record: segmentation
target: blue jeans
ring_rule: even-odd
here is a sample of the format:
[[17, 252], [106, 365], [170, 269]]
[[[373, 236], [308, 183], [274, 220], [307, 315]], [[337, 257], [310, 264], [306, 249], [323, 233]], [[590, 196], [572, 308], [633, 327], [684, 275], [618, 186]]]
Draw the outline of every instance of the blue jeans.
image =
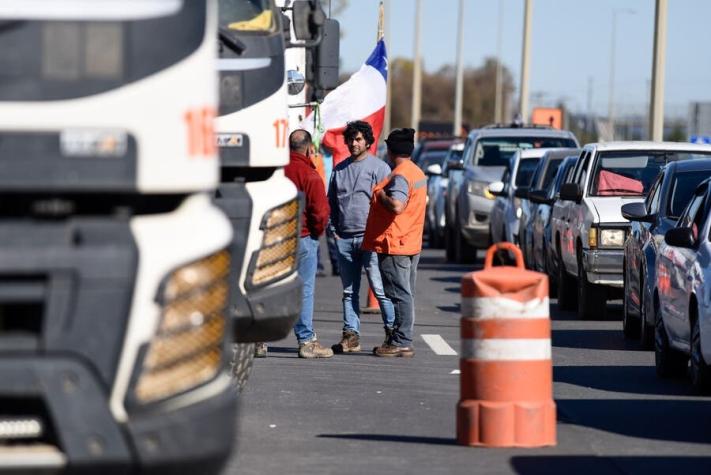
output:
[[401, 347], [411, 347], [413, 338], [415, 317], [414, 295], [415, 291], [417, 267], [420, 255], [407, 256], [378, 254], [379, 264], [385, 291], [392, 301], [395, 311], [395, 324], [391, 344]]
[[303, 283], [302, 307], [299, 318], [294, 327], [294, 332], [299, 344], [308, 342], [316, 338], [313, 327], [314, 290], [317, 265], [317, 251], [319, 244], [318, 239], [314, 239], [309, 236], [299, 238], [298, 259], [298, 268], [297, 272]]
[[365, 268], [367, 277], [371, 288], [380, 306], [383, 323], [385, 327], [392, 328], [395, 320], [395, 314], [392, 302], [386, 297], [378, 265], [377, 254], [369, 251], [361, 250], [362, 237], [342, 237], [336, 240], [340, 275], [343, 287], [343, 294], [342, 301], [343, 305], [344, 331], [351, 331], [360, 334], [360, 318], [359, 295], [362, 268]]

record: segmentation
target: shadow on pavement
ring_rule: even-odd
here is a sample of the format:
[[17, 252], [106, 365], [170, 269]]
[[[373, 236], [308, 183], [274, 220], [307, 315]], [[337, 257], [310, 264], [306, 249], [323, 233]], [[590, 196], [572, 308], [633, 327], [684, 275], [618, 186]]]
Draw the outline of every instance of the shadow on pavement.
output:
[[344, 439], [349, 440], [357, 440], [377, 442], [397, 442], [423, 444], [438, 445], [456, 445], [456, 442], [454, 438], [431, 437], [419, 436], [394, 435], [380, 434], [319, 434], [318, 438]]
[[[554, 381], [607, 391], [648, 395], [669, 395], [678, 396], [695, 395], [694, 391], [689, 383], [685, 379], [675, 380], [666, 380], [657, 377], [654, 366], [556, 366], [553, 371], [554, 375]], [[711, 431], [709, 431], [709, 439], [711, 442]], [[711, 400], [708, 404], [711, 410]]]
[[449, 276], [447, 277], [431, 277], [429, 280], [436, 282], [450, 283], [454, 283], [459, 284], [461, 281], [462, 276]]
[[454, 304], [456, 305], [442, 306], [437, 306], [436, 308], [444, 312], [460, 313], [461, 309], [459, 304]]
[[649, 475], [677, 473], [687, 475], [706, 474], [711, 473], [711, 457], [659, 456], [618, 456], [614, 457], [594, 456], [513, 456], [510, 462], [511, 466], [517, 474], [524, 475], [587, 475], [610, 474], [640, 474]]
[[558, 411], [567, 423], [638, 438], [689, 443], [711, 443], [711, 402], [704, 400], [663, 400], [582, 399], [580, 400], [557, 400]]
[[552, 332], [552, 342], [554, 347], [561, 347], [587, 349], [608, 350], [644, 351], [637, 342], [628, 341], [624, 338], [621, 330], [594, 330], [590, 329], [580, 330], [558, 330], [554, 329]]

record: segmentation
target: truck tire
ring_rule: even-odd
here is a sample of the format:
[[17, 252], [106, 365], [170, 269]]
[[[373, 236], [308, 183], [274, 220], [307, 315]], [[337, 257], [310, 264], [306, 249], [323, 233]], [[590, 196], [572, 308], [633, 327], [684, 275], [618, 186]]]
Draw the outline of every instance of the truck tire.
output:
[[595, 284], [589, 282], [585, 271], [583, 267], [582, 257], [579, 251], [577, 264], [578, 268], [578, 285], [577, 289], [578, 295], [578, 308], [577, 310], [578, 318], [584, 320], [593, 320], [597, 319], [602, 320], [605, 318], [607, 305], [607, 292], [605, 287]]
[[[575, 310], [577, 302], [577, 292], [573, 278], [568, 275], [563, 262], [559, 259], [558, 266], [557, 291], [558, 291], [558, 305], [560, 310], [569, 311]], [[559, 247], [558, 252], [558, 256], [562, 255]]]
[[711, 388], [711, 367], [705, 361], [702, 352], [701, 344], [700, 327], [698, 316], [698, 311], [695, 309], [690, 309], [690, 318], [692, 319], [691, 338], [690, 373], [692, 384], [697, 390], [708, 393]]
[[668, 338], [661, 315], [660, 316], [658, 299], [655, 299], [654, 309], [655, 329], [655, 365], [657, 375], [663, 378], [681, 377], [686, 373], [688, 362], [688, 356], [677, 350], [670, 347]]
[[244, 389], [252, 370], [255, 350], [255, 343], [238, 343], [233, 345], [233, 355], [231, 363], [231, 369], [232, 381], [239, 393]]
[[623, 318], [622, 323], [624, 338], [630, 340], [635, 340], [639, 338], [640, 328], [640, 321], [639, 317], [633, 317], [630, 313], [629, 308], [628, 285], [625, 262], [623, 260], [623, 287], [625, 290], [623, 293]]

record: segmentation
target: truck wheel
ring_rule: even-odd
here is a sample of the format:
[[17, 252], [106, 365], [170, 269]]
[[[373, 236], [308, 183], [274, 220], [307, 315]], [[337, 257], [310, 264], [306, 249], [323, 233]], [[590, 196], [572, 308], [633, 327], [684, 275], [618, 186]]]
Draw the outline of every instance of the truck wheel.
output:
[[232, 381], [239, 393], [243, 390], [248, 380], [252, 370], [254, 357], [255, 343], [238, 343], [233, 345], [233, 357], [231, 363], [231, 369]]
[[475, 261], [476, 257], [476, 249], [467, 242], [462, 234], [460, 230], [455, 230], [455, 259], [457, 263], [471, 263]]
[[626, 275], [626, 267], [623, 260], [623, 286], [624, 290], [623, 294], [623, 321], [622, 319], [623, 332], [625, 339], [633, 340], [638, 338], [640, 328], [639, 317], [634, 317], [630, 314], [629, 307], [629, 298], [628, 283]]
[[692, 319], [691, 340], [690, 373], [692, 383], [695, 388], [706, 393], [711, 389], [711, 367], [705, 361], [702, 353], [701, 342], [700, 327], [699, 320], [696, 309], [690, 309], [690, 318]]
[[584, 320], [605, 319], [607, 294], [606, 289], [602, 286], [590, 283], [584, 270], [581, 257], [579, 254], [578, 261], [578, 318]]
[[661, 315], [659, 311], [659, 302], [655, 299], [654, 311], [655, 325], [655, 363], [657, 375], [664, 378], [677, 377], [683, 376], [687, 369], [688, 361], [688, 357], [684, 354], [670, 347], [668, 338]]
[[[573, 279], [567, 274], [563, 261], [558, 261], [558, 276], [557, 280], [558, 300], [558, 305], [561, 310], [570, 311], [575, 309], [577, 302], [577, 291]], [[561, 255], [559, 249], [559, 256]]]

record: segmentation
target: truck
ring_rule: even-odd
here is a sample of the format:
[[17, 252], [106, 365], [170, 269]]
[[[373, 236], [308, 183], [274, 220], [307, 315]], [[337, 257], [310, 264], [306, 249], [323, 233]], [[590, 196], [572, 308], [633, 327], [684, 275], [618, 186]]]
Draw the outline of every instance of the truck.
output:
[[218, 101], [216, 66], [219, 6], [215, 0], [75, 0], [68, 2], [9, 0], [0, 3], [0, 300], [0, 472], [27, 473], [217, 473], [233, 449], [238, 398], [228, 371], [236, 323], [228, 310], [231, 264], [232, 224], [211, 200], [220, 175], [213, 127]]

